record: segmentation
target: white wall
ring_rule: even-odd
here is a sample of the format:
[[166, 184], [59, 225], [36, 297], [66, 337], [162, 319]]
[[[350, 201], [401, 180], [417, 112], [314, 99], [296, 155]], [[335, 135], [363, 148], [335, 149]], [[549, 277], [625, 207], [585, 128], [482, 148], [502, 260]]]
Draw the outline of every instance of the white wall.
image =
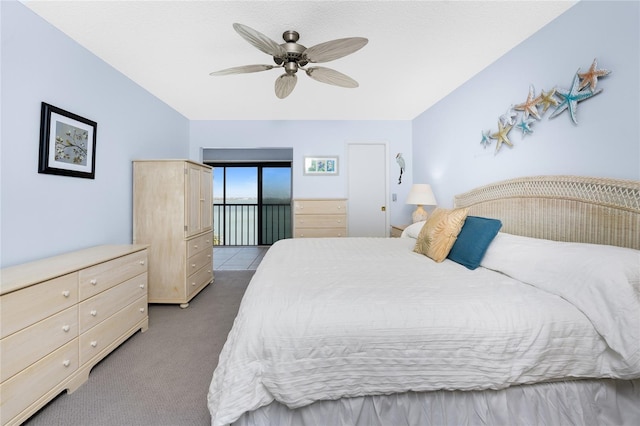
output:
[[[131, 160], [141, 158], [186, 158], [188, 154], [188, 120], [154, 97], [43, 20], [23, 5], [14, 1], [0, 1], [1, 17], [1, 175], [0, 260], [3, 267], [82, 248], [102, 244], [131, 242], [132, 224], [132, 191]], [[97, 122], [97, 138], [95, 180], [38, 174], [40, 110], [43, 101]]]
[[[293, 196], [299, 198], [326, 197], [347, 197], [346, 145], [350, 142], [387, 142], [389, 156], [389, 186], [388, 203], [390, 223], [407, 223], [413, 207], [404, 204], [411, 185], [411, 121], [192, 121], [190, 126], [191, 158], [199, 161], [202, 148], [226, 148], [251, 147], [266, 148], [270, 147], [293, 148]], [[303, 176], [302, 158], [308, 155], [338, 155], [340, 159], [340, 171], [338, 176]], [[399, 151], [407, 159], [407, 172], [401, 185], [397, 184], [399, 169], [394, 158]], [[390, 197], [392, 193], [397, 193], [397, 201], [393, 202]]]
[[[413, 121], [413, 150], [415, 169], [414, 180], [432, 184], [439, 204], [451, 207], [453, 195], [493, 181], [526, 175], [567, 174], [640, 180], [640, 2], [582, 1], [525, 41]], [[495, 156], [495, 143], [485, 150], [480, 145], [482, 130], [497, 130], [497, 119], [510, 105], [525, 102], [530, 84], [534, 84], [537, 94], [542, 89], [547, 91], [556, 86], [568, 89], [578, 68], [585, 72], [595, 57], [599, 67], [613, 70], [610, 75], [599, 80], [597, 87], [605, 90], [594, 97], [579, 103], [577, 110], [578, 125], [572, 124], [567, 111], [549, 121], [550, 110], [539, 122], [532, 125], [533, 133], [523, 138], [515, 127], [509, 135], [514, 147], [503, 146]]]

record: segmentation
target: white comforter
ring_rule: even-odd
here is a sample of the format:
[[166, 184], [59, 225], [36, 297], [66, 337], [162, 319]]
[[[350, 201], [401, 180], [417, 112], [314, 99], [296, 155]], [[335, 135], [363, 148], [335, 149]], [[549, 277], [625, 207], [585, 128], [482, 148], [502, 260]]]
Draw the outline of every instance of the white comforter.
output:
[[[589, 311], [579, 299], [579, 308], [549, 290], [564, 283], [548, 283], [548, 273], [542, 279], [544, 291], [505, 275], [518, 276], [512, 269], [502, 274], [483, 267], [472, 271], [448, 260], [438, 264], [412, 251], [414, 240], [408, 238], [392, 239], [285, 239], [273, 245], [263, 260], [246, 292], [237, 317], [222, 352], [209, 390], [208, 403], [214, 426], [234, 422], [243, 412], [256, 409], [276, 400], [292, 408], [303, 406], [318, 400], [376, 394], [444, 389], [476, 390], [505, 388], [511, 385], [567, 378], [595, 377], [640, 378], [638, 343], [627, 330], [613, 330], [607, 313]], [[624, 279], [609, 284], [630, 287], [631, 301], [624, 299], [624, 319], [613, 324], [631, 324], [638, 319], [638, 312], [627, 312], [629, 308], [640, 306], [637, 294]], [[603, 324], [609, 336], [604, 339], [593, 324]], [[500, 269], [500, 255], [494, 252], [492, 269]], [[615, 311], [620, 298], [615, 296], [607, 309]]]

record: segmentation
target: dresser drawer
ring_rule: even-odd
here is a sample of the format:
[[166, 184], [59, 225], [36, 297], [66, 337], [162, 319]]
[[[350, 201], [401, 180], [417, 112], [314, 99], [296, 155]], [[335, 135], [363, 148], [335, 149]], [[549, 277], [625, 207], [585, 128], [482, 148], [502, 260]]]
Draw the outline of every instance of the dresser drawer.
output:
[[0, 339], [69, 307], [78, 302], [78, 273], [72, 273], [42, 283], [0, 296]]
[[346, 237], [346, 228], [303, 228], [301, 229], [297, 229], [296, 228], [294, 238], [316, 238], [339, 237]]
[[194, 274], [189, 277], [187, 281], [187, 299], [189, 299], [191, 295], [203, 286], [211, 282], [213, 278], [213, 271], [212, 266], [205, 266], [198, 271]]
[[123, 307], [128, 305], [142, 296], [147, 296], [147, 272], [127, 281], [80, 303], [78, 311], [79, 315], [79, 323], [80, 333], [83, 333], [111, 316]]
[[346, 215], [296, 215], [295, 220], [295, 226], [298, 228], [338, 228], [346, 226]]
[[147, 271], [147, 250], [134, 253], [102, 263], [80, 271], [79, 282], [79, 294], [80, 300], [84, 300], [100, 292], [108, 289], [129, 279], [139, 275]]
[[347, 208], [347, 204], [346, 200], [339, 199], [341, 200], [294, 200], [294, 214], [346, 214]]
[[210, 232], [197, 237], [191, 239], [187, 241], [187, 259], [207, 249], [211, 250], [213, 246], [212, 239], [213, 234]]
[[140, 321], [147, 317], [147, 297], [144, 296], [134, 302], [100, 323], [86, 332], [80, 335], [79, 340], [80, 365], [83, 365], [99, 354]]
[[0, 384], [0, 392], [2, 396], [0, 404], [0, 423], [4, 424], [14, 417], [76, 371], [78, 367], [78, 339], [73, 340], [8, 380]]
[[4, 381], [45, 356], [78, 336], [77, 310], [74, 306], [59, 313], [11, 335], [0, 341], [0, 381]]
[[203, 251], [187, 260], [187, 276], [190, 276], [198, 271], [204, 267], [208, 265], [210, 269], [213, 267], [212, 258], [212, 250], [211, 248], [207, 251]]

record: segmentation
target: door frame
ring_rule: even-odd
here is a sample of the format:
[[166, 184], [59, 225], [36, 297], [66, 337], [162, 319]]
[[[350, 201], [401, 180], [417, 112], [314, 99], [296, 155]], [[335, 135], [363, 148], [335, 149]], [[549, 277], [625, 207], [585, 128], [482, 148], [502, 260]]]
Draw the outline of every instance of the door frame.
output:
[[[349, 169], [350, 160], [349, 156], [350, 154], [349, 145], [380, 145], [384, 146], [384, 182], [385, 218], [385, 226], [384, 235], [389, 236], [389, 219], [390, 215], [389, 208], [390, 205], [389, 200], [389, 143], [385, 140], [381, 140], [379, 141], [347, 141], [345, 146], [346, 162], [347, 165], [346, 170], [346, 179], [347, 193], [348, 201], [350, 198], [350, 191], [351, 191], [349, 178], [350, 168]], [[348, 217], [347, 221], [349, 222], [350, 218]]]

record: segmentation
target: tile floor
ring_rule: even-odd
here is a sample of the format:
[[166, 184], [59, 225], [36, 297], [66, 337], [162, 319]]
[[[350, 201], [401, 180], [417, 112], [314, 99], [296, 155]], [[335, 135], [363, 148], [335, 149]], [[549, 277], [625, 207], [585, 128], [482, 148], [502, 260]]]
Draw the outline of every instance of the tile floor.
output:
[[214, 270], [255, 270], [270, 246], [214, 246], [214, 252], [213, 256]]

